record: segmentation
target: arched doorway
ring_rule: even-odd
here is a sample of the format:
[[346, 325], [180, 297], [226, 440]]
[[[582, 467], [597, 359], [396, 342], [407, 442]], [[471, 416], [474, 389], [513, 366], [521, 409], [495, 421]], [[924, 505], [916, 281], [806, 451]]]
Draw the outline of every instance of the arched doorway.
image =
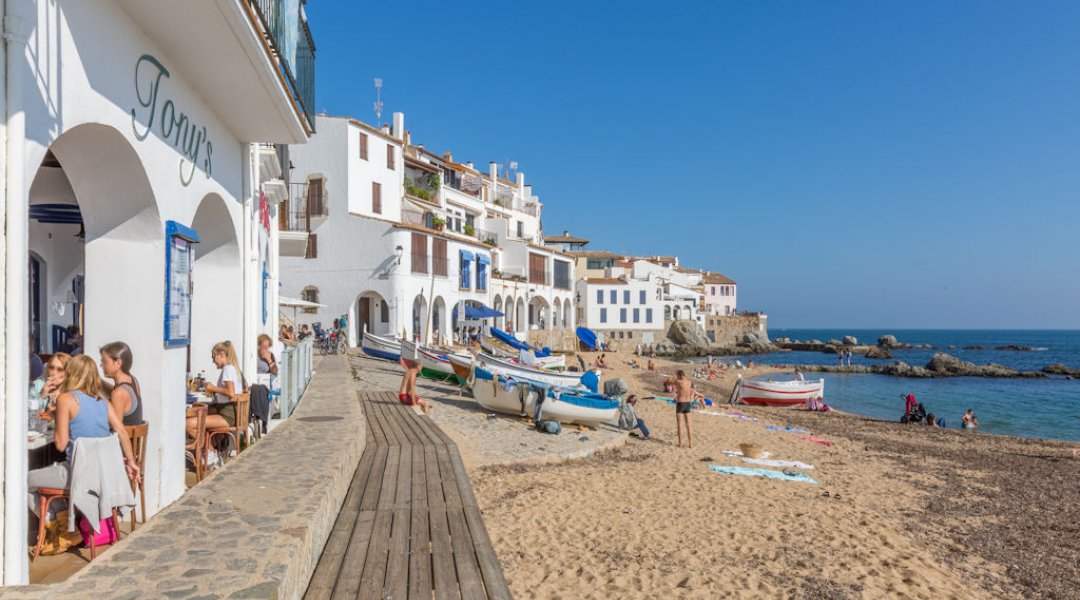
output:
[[563, 309], [563, 327], [570, 328], [575, 325], [572, 312], [573, 309], [571, 301], [569, 299], [564, 302]]
[[556, 329], [560, 327], [561, 318], [562, 312], [562, 308], [561, 299], [557, 298], [554, 301], [554, 305], [552, 311], [551, 328]]
[[[503, 302], [500, 296], [496, 295], [494, 300], [493, 307], [496, 311], [503, 312]], [[505, 313], [503, 317], [496, 317], [494, 320], [494, 326], [501, 329], [504, 325]]]
[[[77, 125], [56, 138], [45, 152], [29, 189], [31, 219], [27, 246], [47, 264], [47, 315], [42, 315], [46, 332], [54, 325], [82, 324], [83, 348], [94, 349], [113, 341], [125, 341], [134, 354], [134, 371], [140, 382], [144, 417], [151, 425], [147, 444], [144, 477], [148, 510], [151, 514], [179, 497], [184, 491], [184, 388], [186, 348], [166, 349], [163, 342], [165, 283], [165, 237], [157, 201], [138, 153], [118, 130], [102, 124]], [[68, 221], [33, 218], [34, 213], [47, 213], [47, 205], [67, 206]]]
[[504, 311], [505, 313], [503, 323], [503, 328], [504, 330], [508, 325], [512, 331], [515, 327], [515, 300], [510, 296], [505, 296]]
[[432, 307], [431, 342], [436, 344], [440, 344], [450, 337], [451, 332], [448, 330], [449, 321], [446, 304], [443, 298], [440, 296], [435, 298]]
[[526, 320], [526, 306], [523, 298], [517, 298], [515, 306], [515, 331], [520, 332], [527, 331]]
[[243, 314], [242, 299], [242, 268], [235, 226], [225, 201], [217, 194], [210, 194], [203, 199], [195, 213], [192, 224], [200, 239], [194, 250], [195, 260], [192, 271], [192, 303], [190, 361], [190, 372], [211, 374], [217, 372], [209, 354], [213, 344], [225, 340], [236, 341], [241, 339]]
[[550, 328], [550, 309], [547, 300], [541, 297], [535, 297], [530, 300], [528, 310], [529, 320], [528, 329], [534, 328], [543, 330]]
[[354, 306], [355, 314], [352, 318], [356, 326], [355, 329], [356, 337], [354, 345], [358, 345], [364, 329], [376, 335], [391, 335], [389, 312], [389, 306], [383, 297], [375, 291], [368, 290], [358, 296]]
[[427, 302], [423, 294], [418, 294], [414, 299], [412, 310], [412, 328], [410, 335], [413, 340], [423, 341], [427, 323], [428, 313]]

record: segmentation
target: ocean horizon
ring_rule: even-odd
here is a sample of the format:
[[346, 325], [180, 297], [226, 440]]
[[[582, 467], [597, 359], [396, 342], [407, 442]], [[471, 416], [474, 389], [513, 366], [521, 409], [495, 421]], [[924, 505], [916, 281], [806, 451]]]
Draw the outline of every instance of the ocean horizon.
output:
[[[873, 418], [898, 421], [905, 408], [900, 396], [911, 393], [950, 428], [958, 428], [963, 414], [969, 408], [973, 408], [980, 421], [979, 432], [1032, 438], [1080, 441], [1080, 381], [1062, 378], [1030, 379], [998, 379], [971, 377], [921, 379], [862, 374], [809, 373], [808, 377], [825, 379], [825, 402], [839, 410]], [[1080, 329], [905, 329], [769, 328], [769, 338], [786, 337], [803, 341], [814, 339], [825, 341], [852, 335], [862, 344], [874, 344], [881, 335], [894, 335], [901, 343], [930, 344], [934, 349], [893, 350], [894, 359], [870, 359], [855, 355], [851, 364], [885, 364], [898, 360], [917, 366], [924, 366], [936, 352], [943, 352], [977, 364], [995, 363], [1020, 370], [1040, 370], [1049, 364], [1062, 363], [1072, 368], [1080, 368]], [[788, 352], [725, 358], [774, 365], [836, 365], [838, 356], [826, 353], [793, 351]], [[992, 348], [1010, 345], [1032, 347], [1032, 351], [996, 350]], [[985, 348], [964, 350], [965, 346], [981, 346]]]

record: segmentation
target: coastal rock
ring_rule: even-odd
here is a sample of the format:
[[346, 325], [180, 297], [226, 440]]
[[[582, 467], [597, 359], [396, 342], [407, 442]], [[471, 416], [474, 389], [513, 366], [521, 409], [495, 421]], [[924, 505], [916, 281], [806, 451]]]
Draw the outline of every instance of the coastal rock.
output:
[[874, 346], [867, 351], [865, 355], [867, 358], [878, 359], [892, 359], [893, 357], [892, 353], [887, 348], [879, 346]]
[[877, 341], [878, 346], [886, 349], [895, 348], [899, 345], [896, 337], [892, 335], [884, 335], [879, 337]]
[[839, 340], [835, 339], [831, 339], [826, 342], [827, 345], [832, 346], [839, 346], [843, 345], [843, 342]]
[[994, 350], [1006, 351], [1010, 351], [1027, 352], [1036, 350], [1034, 347], [1011, 344], [1010, 345], [998, 346], [994, 347]]
[[953, 350], [957, 349], [957, 346], [951, 344], [947, 346], [947, 349]]
[[985, 350], [986, 348], [985, 346], [981, 345], [967, 345], [962, 348], [965, 350]]
[[697, 322], [688, 320], [679, 320], [672, 323], [669, 329], [667, 338], [677, 345], [683, 345], [703, 349], [707, 349], [711, 343], [705, 332]]
[[1062, 375], [1074, 378], [1080, 378], [1080, 368], [1076, 369], [1072, 369], [1061, 363], [1058, 363], [1046, 366], [1042, 370], [1043, 373], [1055, 375]]
[[858, 339], [853, 336], [848, 335], [843, 337], [842, 341], [843, 345], [848, 346], [858, 346]]

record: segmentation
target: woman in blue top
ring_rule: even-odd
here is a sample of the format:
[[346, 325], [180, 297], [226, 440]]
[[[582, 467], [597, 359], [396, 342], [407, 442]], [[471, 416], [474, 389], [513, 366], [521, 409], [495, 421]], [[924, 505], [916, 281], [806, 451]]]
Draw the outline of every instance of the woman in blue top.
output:
[[134, 459], [133, 450], [120, 416], [108, 401], [104, 399], [103, 385], [95, 361], [84, 355], [71, 357], [66, 367], [62, 391], [56, 400], [55, 447], [65, 453], [66, 460], [41, 469], [30, 471], [28, 477], [31, 510], [38, 511], [33, 492], [42, 487], [67, 489], [70, 479], [70, 460], [75, 440], [84, 437], [100, 438], [109, 436], [113, 432], [125, 432], [118, 436], [124, 454], [127, 473], [133, 480], [140, 476], [139, 469]]

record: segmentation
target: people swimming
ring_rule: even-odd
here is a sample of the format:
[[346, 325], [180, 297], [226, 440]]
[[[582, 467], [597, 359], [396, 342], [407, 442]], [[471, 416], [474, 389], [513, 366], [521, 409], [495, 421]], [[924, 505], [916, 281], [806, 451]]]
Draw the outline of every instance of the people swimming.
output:
[[962, 418], [961, 423], [961, 427], [964, 429], [971, 429], [973, 430], [979, 428], [978, 420], [974, 413], [972, 408], [969, 408]]

